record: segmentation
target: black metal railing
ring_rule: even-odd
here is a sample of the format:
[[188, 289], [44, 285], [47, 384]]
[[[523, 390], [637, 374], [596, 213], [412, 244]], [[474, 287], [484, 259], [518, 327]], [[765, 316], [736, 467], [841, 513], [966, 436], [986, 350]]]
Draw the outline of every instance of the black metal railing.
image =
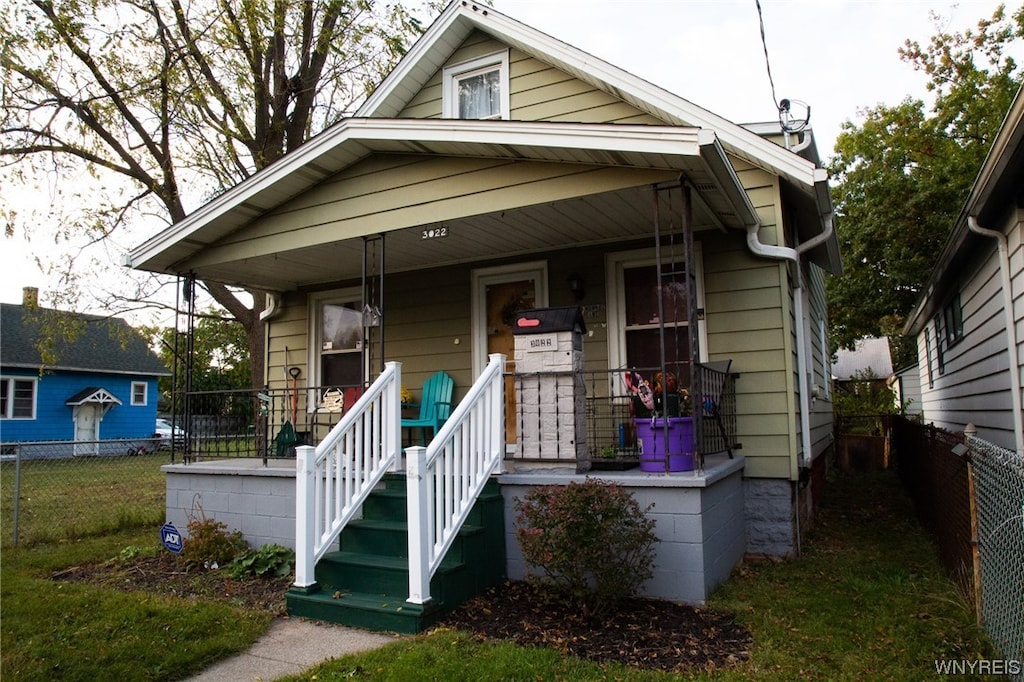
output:
[[262, 458], [293, 457], [297, 445], [316, 445], [342, 417], [343, 412], [357, 400], [363, 390], [361, 386], [326, 386], [322, 387], [268, 388], [257, 390], [200, 391], [181, 394], [175, 404], [181, 406], [178, 412], [167, 417], [176, 428], [184, 432], [172, 442], [172, 458], [179, 458], [186, 462], [236, 457]]
[[579, 425], [565, 426], [565, 420], [575, 414], [575, 407], [564, 401], [545, 400], [538, 409], [537, 403], [545, 391], [564, 396], [575, 390], [583, 390], [583, 409], [586, 455], [591, 461], [628, 460], [638, 458], [636, 420], [654, 415], [693, 417], [696, 449], [701, 457], [726, 452], [731, 457], [739, 445], [737, 441], [735, 382], [738, 375], [729, 371], [731, 364], [727, 361], [699, 364], [701, 395], [696, 398], [688, 385], [676, 385], [667, 400], [662, 400], [654, 380], [657, 369], [639, 368], [628, 370], [648, 380], [654, 393], [654, 411], [648, 409], [628, 386], [625, 377], [626, 370], [617, 370], [515, 374], [513, 384], [517, 392], [516, 415], [517, 434], [530, 433], [530, 422], [552, 421], [561, 426], [553, 433], [549, 428], [537, 458], [533, 448], [516, 448], [516, 458], [567, 461], [576, 461]]
[[[183, 406], [179, 413], [167, 416], [183, 433], [171, 442], [172, 459], [188, 462], [235, 457], [262, 458], [293, 457], [295, 445], [317, 445], [362, 393], [362, 386], [341, 387], [307, 387], [225, 391], [204, 391], [182, 394], [176, 404]], [[514, 374], [511, 389], [524, 399], [516, 400], [515, 421], [515, 434], [524, 434], [535, 422], [553, 420], [557, 426], [543, 444], [541, 459], [576, 462], [578, 441], [584, 437], [588, 459], [636, 459], [638, 452], [634, 420], [650, 415], [623, 380], [624, 370]], [[738, 375], [730, 372], [728, 362], [699, 364], [701, 396], [696, 399], [687, 386], [678, 385], [679, 400], [656, 405], [658, 413], [694, 417], [695, 447], [700, 457], [725, 452], [731, 456], [737, 447], [735, 382]], [[581, 390], [583, 423], [577, 423], [575, 407], [562, 409], [563, 402], [553, 400], [550, 406], [540, 404], [541, 383], [561, 393]], [[632, 370], [651, 380], [657, 371], [641, 368]], [[514, 457], [530, 459], [538, 458], [519, 449]]]

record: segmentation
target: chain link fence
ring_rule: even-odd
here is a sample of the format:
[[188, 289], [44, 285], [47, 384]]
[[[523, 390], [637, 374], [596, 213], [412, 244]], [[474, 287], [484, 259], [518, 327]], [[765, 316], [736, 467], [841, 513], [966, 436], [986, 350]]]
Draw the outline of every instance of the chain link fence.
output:
[[[956, 434], [898, 417], [893, 420], [893, 444], [896, 466], [902, 481], [913, 501], [919, 519], [935, 540], [941, 561], [961, 587], [964, 595], [975, 605], [980, 623], [1003, 659], [1014, 662], [1017, 672], [1024, 659], [1024, 464], [1015, 453], [969, 435]], [[1024, 674], [1018, 672], [1011, 679], [1024, 682]]]
[[160, 467], [172, 461], [170, 449], [158, 439], [88, 441], [48, 441], [5, 443], [0, 446], [0, 546], [14, 546], [66, 540], [107, 533], [124, 528], [158, 525], [164, 521], [166, 489], [165, 476]]
[[[982, 623], [990, 638], [1005, 658], [1020, 662], [1024, 661], [1024, 463], [1011, 451], [999, 448], [976, 437], [967, 436], [973, 479], [977, 529], [977, 544], [980, 564], [981, 608]], [[1013, 677], [1019, 681], [1024, 680], [1024, 673]]]

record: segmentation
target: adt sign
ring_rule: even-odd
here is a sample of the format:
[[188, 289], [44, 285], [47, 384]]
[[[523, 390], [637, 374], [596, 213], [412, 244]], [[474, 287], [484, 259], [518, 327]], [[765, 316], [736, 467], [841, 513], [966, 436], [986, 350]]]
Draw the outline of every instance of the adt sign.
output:
[[168, 522], [162, 526], [160, 533], [162, 544], [170, 551], [177, 554], [181, 552], [183, 547], [183, 542], [180, 534], [173, 524]]

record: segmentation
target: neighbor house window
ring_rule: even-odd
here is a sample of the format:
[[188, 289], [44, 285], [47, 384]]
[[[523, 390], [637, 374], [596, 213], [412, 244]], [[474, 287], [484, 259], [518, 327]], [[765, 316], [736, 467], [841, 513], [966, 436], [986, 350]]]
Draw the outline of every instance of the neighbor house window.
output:
[[946, 347], [951, 347], [961, 340], [964, 334], [963, 325], [963, 314], [959, 294], [956, 294], [944, 307], [942, 313], [942, 324], [945, 335]]
[[131, 405], [136, 406], [143, 406], [147, 405], [148, 385], [146, 382], [132, 382], [131, 387]]
[[36, 379], [23, 379], [3, 376], [0, 380], [0, 419], [34, 419], [36, 403]]
[[508, 50], [447, 67], [443, 71], [443, 86], [442, 90], [444, 113], [445, 118], [472, 119], [509, 119], [509, 61]]
[[311, 312], [314, 318], [311, 338], [315, 340], [315, 350], [312, 365], [316, 373], [315, 384], [325, 387], [347, 387], [362, 386], [364, 350], [362, 301], [359, 289], [322, 295], [312, 298]]
[[927, 375], [929, 388], [934, 388], [934, 374], [932, 360], [932, 343], [930, 329], [926, 327], [924, 331], [925, 335], [925, 351]]
[[945, 359], [944, 350], [947, 345], [944, 327], [944, 319], [942, 315], [935, 317], [934, 321], [936, 332], [935, 338], [937, 371], [939, 375], [943, 375], [945, 371]]

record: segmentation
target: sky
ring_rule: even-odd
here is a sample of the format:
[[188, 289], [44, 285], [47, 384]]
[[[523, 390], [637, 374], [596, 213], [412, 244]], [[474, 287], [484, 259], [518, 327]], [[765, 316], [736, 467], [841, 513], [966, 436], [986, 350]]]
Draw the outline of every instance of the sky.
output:
[[[926, 99], [925, 76], [900, 60], [897, 50], [907, 38], [925, 43], [937, 30], [930, 13], [941, 15], [943, 30], [960, 31], [975, 27], [978, 19], [990, 17], [998, 2], [991, 0], [881, 0], [760, 0], [765, 37], [763, 45], [756, 0], [493, 0], [495, 9], [736, 123], [777, 121], [776, 100], [784, 98], [810, 105], [810, 122], [820, 156], [829, 158], [843, 121], [859, 122], [859, 112], [880, 104], [894, 105], [909, 95]], [[30, 244], [18, 238], [0, 238], [0, 302], [20, 303], [24, 286], [37, 286], [44, 292], [53, 285], [34, 264], [34, 254], [45, 254], [46, 239], [36, 237]], [[775, 92], [773, 97], [765, 54], [766, 48]], [[0, 188], [0, 199], [9, 192], [9, 188]]]

